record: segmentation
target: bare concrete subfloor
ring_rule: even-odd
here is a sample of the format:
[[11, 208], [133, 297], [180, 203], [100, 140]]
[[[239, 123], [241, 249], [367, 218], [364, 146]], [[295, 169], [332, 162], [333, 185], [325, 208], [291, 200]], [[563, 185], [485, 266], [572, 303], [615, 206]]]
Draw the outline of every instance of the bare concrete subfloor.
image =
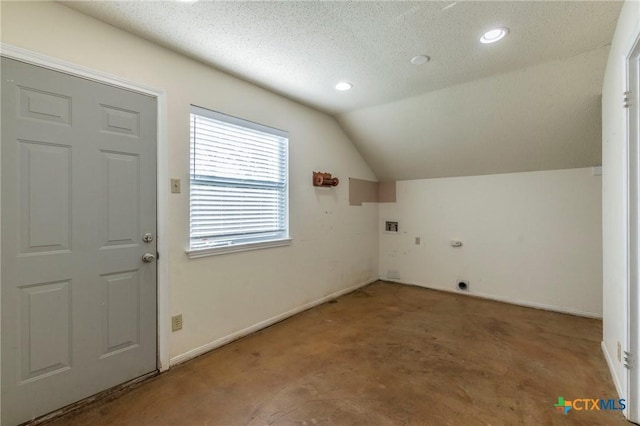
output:
[[570, 411], [566, 416], [553, 408], [558, 398], [615, 398], [616, 393], [600, 348], [601, 321], [521, 307], [397, 284], [379, 282], [313, 309], [177, 367], [114, 400], [96, 405], [54, 421], [50, 425], [416, 425], [628, 425], [619, 411]]

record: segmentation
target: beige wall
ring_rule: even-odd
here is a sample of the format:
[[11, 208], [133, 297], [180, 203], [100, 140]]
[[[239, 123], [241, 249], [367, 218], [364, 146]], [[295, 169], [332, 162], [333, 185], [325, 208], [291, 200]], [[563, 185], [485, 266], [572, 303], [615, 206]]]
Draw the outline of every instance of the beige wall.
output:
[[[183, 359], [215, 341], [330, 294], [377, 278], [377, 205], [350, 207], [348, 201], [348, 177], [375, 180], [375, 176], [333, 118], [174, 53], [55, 3], [2, 2], [2, 42], [166, 90], [168, 103], [169, 176], [183, 179], [183, 194], [170, 196], [168, 213], [169, 231], [169, 284], [170, 314], [183, 313], [184, 329], [170, 336], [170, 357]], [[290, 137], [290, 228], [293, 241], [292, 246], [189, 260], [184, 252], [188, 245], [189, 108], [190, 103], [289, 131]], [[312, 187], [311, 174], [313, 170], [329, 171], [341, 179], [341, 185], [333, 189]]]
[[640, 1], [626, 1], [622, 9], [612, 43], [605, 75], [602, 99], [602, 123], [603, 129], [602, 140], [603, 164], [603, 343], [618, 390], [624, 397], [627, 386], [626, 370], [617, 358], [617, 343], [621, 343], [623, 350], [628, 350], [626, 334], [626, 307], [627, 263], [626, 215], [624, 198], [626, 185], [625, 172], [626, 168], [625, 111], [622, 107], [622, 94], [626, 90], [624, 80], [624, 59], [633, 40], [637, 38], [640, 31]]
[[[397, 204], [365, 204], [359, 208], [348, 206], [348, 177], [376, 180], [374, 176], [333, 118], [232, 77], [54, 3], [2, 2], [1, 41], [166, 90], [168, 98], [169, 175], [188, 182], [188, 110], [191, 103], [289, 131], [291, 151], [291, 246], [191, 260], [184, 254], [188, 243], [188, 192], [169, 196], [169, 250], [170, 312], [184, 314], [185, 329], [170, 336], [170, 356], [180, 357], [234, 333], [327, 295], [375, 278], [397, 269], [401, 280], [451, 291], [457, 278], [470, 280], [472, 294], [596, 315], [600, 315], [600, 218], [599, 177], [591, 176], [591, 169], [581, 169], [398, 182]], [[605, 342], [612, 352], [623, 331], [619, 294], [622, 283], [621, 184], [623, 142], [617, 127], [622, 119], [617, 95], [621, 90], [621, 70], [618, 62], [609, 62], [603, 99], [604, 131]], [[628, 38], [639, 15], [638, 2], [625, 4], [610, 57], [620, 56], [620, 43]], [[328, 171], [342, 179], [337, 189], [311, 187], [311, 171]], [[374, 232], [384, 219], [400, 220], [400, 236]], [[448, 245], [451, 239], [461, 239], [465, 245], [457, 251]], [[421, 246], [414, 245], [415, 236], [421, 236]], [[622, 380], [622, 366], [617, 365], [618, 376]]]
[[[591, 168], [407, 181], [397, 181], [397, 204], [380, 204], [380, 277], [396, 275], [398, 281], [454, 292], [457, 279], [469, 280], [471, 294], [522, 304], [593, 316], [601, 316], [602, 271], [601, 242], [601, 176], [593, 176]], [[396, 235], [382, 232], [384, 220], [398, 220], [400, 233]], [[451, 247], [450, 240], [460, 240], [464, 245], [459, 248]], [[415, 245], [415, 237], [421, 237], [420, 245]]]

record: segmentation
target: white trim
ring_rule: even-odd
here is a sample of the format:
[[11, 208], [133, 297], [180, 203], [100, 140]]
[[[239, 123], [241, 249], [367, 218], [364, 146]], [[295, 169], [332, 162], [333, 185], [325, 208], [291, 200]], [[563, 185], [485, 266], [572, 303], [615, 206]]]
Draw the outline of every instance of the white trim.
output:
[[433, 290], [451, 293], [483, 299], [496, 301], [526, 307], [561, 313], [590, 318], [601, 319], [602, 315], [597, 313], [575, 309], [546, 304], [529, 302], [509, 297], [504, 297], [481, 293], [466, 291], [460, 291], [456, 289], [451, 289], [438, 287], [423, 283], [404, 280], [391, 279], [386, 277], [382, 278], [379, 280], [425, 288]]
[[157, 294], [158, 364], [158, 370], [162, 372], [167, 371], [170, 366], [169, 360], [170, 354], [169, 350], [170, 340], [169, 279], [169, 223], [168, 219], [169, 197], [169, 162], [167, 126], [168, 120], [166, 91], [162, 90], [157, 96], [158, 102], [158, 141], [157, 164], [157, 248], [159, 255], [157, 262]]
[[[626, 254], [625, 258], [626, 268], [626, 296], [627, 302], [625, 306], [626, 334], [626, 350], [630, 352], [636, 365], [640, 348], [640, 324], [637, 311], [640, 307], [640, 284], [638, 280], [639, 262], [637, 258], [640, 246], [638, 214], [638, 204], [640, 200], [640, 183], [638, 176], [640, 165], [633, 161], [632, 154], [637, 158], [640, 147], [637, 140], [632, 142], [632, 135], [638, 138], [639, 128], [632, 132], [630, 116], [631, 108], [625, 108], [624, 113], [624, 138], [625, 142], [624, 153], [624, 194], [623, 199], [625, 219]], [[629, 421], [636, 422], [640, 421], [640, 373], [637, 368], [626, 369], [626, 392], [625, 396], [627, 403], [624, 413]], [[632, 33], [632, 37], [623, 59], [623, 73], [624, 91], [632, 90], [629, 73], [631, 60], [640, 61], [640, 25]], [[633, 93], [633, 98], [629, 101], [637, 106], [639, 93]], [[635, 228], [636, 235], [632, 235]]]
[[171, 358], [171, 367], [184, 362], [222, 346], [240, 338], [272, 325], [299, 313], [329, 301], [368, 285], [379, 280], [374, 278], [342, 290], [333, 293], [280, 314], [236, 332], [215, 340], [211, 342]]
[[63, 72], [101, 83], [110, 85], [151, 96], [157, 98], [157, 249], [160, 255], [157, 262], [157, 297], [158, 357], [157, 366], [159, 371], [165, 371], [169, 369], [169, 341], [170, 331], [169, 308], [168, 255], [168, 190], [167, 186], [169, 181], [168, 172], [167, 102], [167, 96], [164, 90], [133, 81], [36, 52], [14, 46], [4, 43], [0, 43], [0, 55], [56, 71]]
[[42, 67], [80, 77], [104, 84], [111, 85], [147, 95], [155, 97], [166, 96], [165, 91], [151, 86], [125, 79], [115, 75], [76, 64], [33, 51], [10, 45], [0, 41], [0, 55]]
[[286, 246], [291, 245], [293, 239], [289, 238], [282, 239], [241, 244], [236, 245], [201, 249], [189, 249], [185, 251], [190, 259], [201, 258], [203, 257], [233, 253], [256, 250], [269, 248]]
[[625, 396], [622, 391], [622, 387], [615, 372], [615, 365], [612, 358], [609, 353], [603, 340], [601, 343], [601, 348], [607, 365], [609, 369], [611, 375], [619, 398], [624, 398]]
[[[1, 299], [2, 289], [2, 282], [1, 265], [0, 267], [0, 334], [1, 336], [2, 325], [1, 320], [2, 316], [1, 309], [2, 303]], [[2, 350], [1, 343], [2, 339], [0, 339], [0, 383], [1, 381], [2, 373], [1, 369], [2, 363]], [[1, 233], [2, 226], [0, 225], [0, 263], [2, 258], [1, 250], [2, 244], [1, 245], [2, 240]], [[2, 160], [1, 159], [1, 148], [0, 151], [0, 188], [2, 188], [1, 177], [2, 176], [1, 169]], [[2, 402], [1, 393], [0, 396], [0, 422], [1, 424]], [[0, 223], [2, 217], [1, 196], [0, 197]], [[0, 74], [1, 77], [1, 71]], [[1, 195], [1, 189], [0, 194]]]
[[265, 133], [283, 138], [289, 139], [289, 132], [252, 121], [227, 114], [192, 104], [190, 106], [190, 113], [193, 114], [209, 118], [220, 122], [234, 125], [239, 127], [248, 128], [260, 132]]

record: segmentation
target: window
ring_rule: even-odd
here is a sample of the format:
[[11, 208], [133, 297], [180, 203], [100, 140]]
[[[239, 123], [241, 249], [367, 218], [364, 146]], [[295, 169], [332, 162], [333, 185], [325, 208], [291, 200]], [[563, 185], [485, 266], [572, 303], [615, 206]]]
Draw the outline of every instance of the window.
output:
[[190, 257], [289, 244], [288, 225], [288, 134], [282, 131], [192, 105], [190, 117], [191, 140], [190, 173]]

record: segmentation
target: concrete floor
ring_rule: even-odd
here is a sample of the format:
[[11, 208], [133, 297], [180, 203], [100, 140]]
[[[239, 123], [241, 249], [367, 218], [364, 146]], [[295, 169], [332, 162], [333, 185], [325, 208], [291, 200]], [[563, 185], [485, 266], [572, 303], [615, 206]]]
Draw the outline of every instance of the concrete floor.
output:
[[557, 398], [615, 398], [616, 393], [600, 349], [601, 321], [521, 307], [397, 284], [378, 282], [363, 289], [313, 309], [177, 367], [111, 401], [99, 403], [55, 421], [49, 425], [436, 425], [628, 425], [619, 411], [570, 411], [566, 416], [554, 409]]

